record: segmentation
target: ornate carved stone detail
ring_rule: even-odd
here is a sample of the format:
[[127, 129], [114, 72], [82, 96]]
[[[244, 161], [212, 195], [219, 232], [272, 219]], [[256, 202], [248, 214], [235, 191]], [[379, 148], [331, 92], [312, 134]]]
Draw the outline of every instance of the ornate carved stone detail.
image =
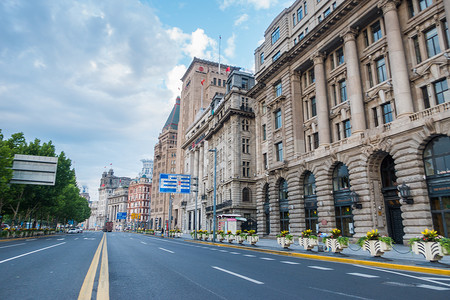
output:
[[369, 156], [375, 152], [379, 151], [390, 152], [392, 148], [392, 140], [380, 134], [375, 134], [377, 135], [370, 136], [362, 140], [362, 153], [363, 153], [367, 156]]
[[432, 118], [428, 118], [430, 119], [426, 119], [424, 123], [424, 131], [429, 133], [428, 134], [428, 135], [432, 135], [437, 133], [436, 128], [436, 124], [434, 119]]
[[384, 14], [392, 10], [397, 10], [397, 5], [402, 1], [396, 0], [380, 0], [378, 4], [378, 8], [382, 9]]
[[319, 52], [315, 52], [311, 57], [311, 61], [312, 59], [315, 65], [318, 64], [323, 64], [326, 57], [325, 53]]
[[341, 31], [340, 37], [343, 38], [344, 42], [345, 43], [346, 43], [353, 40], [353, 41], [356, 40], [356, 35], [358, 34], [358, 30], [354, 29], [355, 28], [347, 27], [342, 33]]

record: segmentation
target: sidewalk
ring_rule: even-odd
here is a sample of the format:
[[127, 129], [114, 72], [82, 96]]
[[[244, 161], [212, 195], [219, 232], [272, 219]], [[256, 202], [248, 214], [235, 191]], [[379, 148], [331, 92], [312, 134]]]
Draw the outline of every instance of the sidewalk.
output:
[[[310, 256], [310, 258], [321, 259], [332, 261], [334, 260], [340, 262], [368, 264], [373, 266], [386, 267], [390, 266], [394, 269], [398, 269], [422, 272], [429, 268], [431, 273], [450, 276], [450, 256], [445, 256], [438, 262], [428, 262], [423, 256], [414, 254], [410, 250], [409, 246], [400, 245], [394, 244], [392, 250], [387, 252], [381, 257], [372, 257], [368, 251], [362, 250], [360, 246], [356, 244], [350, 244], [348, 248], [344, 249], [342, 253], [318, 252], [318, 246], [311, 251], [304, 250], [298, 243], [298, 238], [294, 239], [295, 243], [291, 245], [289, 249], [284, 249], [278, 244], [276, 239], [260, 238], [259, 242], [253, 246], [246, 242], [241, 245], [235, 242], [231, 243], [224, 241], [221, 243], [216, 241], [216, 245], [221, 246], [268, 252], [276, 251], [276, 254], [295, 256]], [[213, 244], [211, 241], [205, 241], [195, 240], [188, 234], [183, 234], [182, 238], [192, 242]], [[323, 243], [319, 243], [323, 248], [325, 250]]]

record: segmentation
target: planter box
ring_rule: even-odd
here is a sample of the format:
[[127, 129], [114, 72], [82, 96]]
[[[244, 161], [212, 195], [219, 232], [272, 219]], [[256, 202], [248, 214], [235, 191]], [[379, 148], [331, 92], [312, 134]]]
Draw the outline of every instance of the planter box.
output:
[[209, 237], [208, 234], [202, 234], [202, 239], [206, 241], [207, 241]]
[[432, 261], [432, 262], [441, 260], [443, 258], [444, 254], [442, 247], [439, 243], [440, 242], [427, 242], [417, 241], [412, 244], [412, 252], [419, 255], [422, 254], [425, 258], [427, 260]]
[[255, 235], [251, 235], [253, 236], [247, 236], [247, 242], [251, 244], [251, 245], [255, 245], [259, 240], [259, 236]]
[[220, 234], [218, 234], [217, 237], [218, 241], [221, 242], [225, 239], [225, 236], [223, 236]]
[[370, 252], [371, 256], [378, 257], [382, 256], [385, 252], [392, 250], [392, 246], [382, 241], [376, 240], [366, 240], [362, 246], [363, 250], [366, 250]]
[[327, 239], [325, 244], [327, 248], [328, 249], [332, 252], [335, 253], [339, 253], [344, 249], [348, 247], [349, 246], [339, 243], [337, 239], [333, 239], [329, 238]]
[[234, 239], [234, 236], [232, 235], [226, 235], [226, 238], [227, 242], [232, 243]]
[[244, 237], [240, 236], [241, 235], [236, 235], [236, 241], [240, 244], [242, 244], [244, 240]]
[[288, 239], [284, 237], [279, 237], [281, 238], [277, 238], [278, 242], [282, 247], [286, 249], [289, 248], [290, 245], [293, 244], [293, 239]]
[[182, 234], [182, 232], [176, 232], [176, 237], [181, 238]]
[[318, 245], [318, 239], [310, 238], [304, 238], [300, 237], [299, 240], [299, 245], [304, 247], [305, 250], [311, 250], [316, 246]]

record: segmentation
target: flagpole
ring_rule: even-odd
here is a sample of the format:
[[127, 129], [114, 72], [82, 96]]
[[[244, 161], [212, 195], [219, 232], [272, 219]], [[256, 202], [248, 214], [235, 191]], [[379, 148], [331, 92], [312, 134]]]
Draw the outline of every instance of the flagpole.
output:
[[219, 34], [219, 58], [218, 71], [219, 75], [220, 73], [220, 67], [221, 67], [220, 63], [220, 59], [221, 55], [220, 56], [221, 52], [220, 54], [221, 46], [221, 37]]

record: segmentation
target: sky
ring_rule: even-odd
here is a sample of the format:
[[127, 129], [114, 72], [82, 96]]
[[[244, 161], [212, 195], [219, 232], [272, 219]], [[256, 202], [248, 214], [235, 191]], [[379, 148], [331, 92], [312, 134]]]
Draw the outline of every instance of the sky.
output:
[[58, 154], [62, 151], [72, 160], [79, 186], [87, 186], [92, 200], [97, 200], [101, 174], [112, 167], [116, 176], [137, 177], [142, 168], [141, 159], [153, 159], [154, 147], [162, 128], [170, 113], [181, 88], [181, 78], [194, 57], [215, 61], [219, 61], [250, 71], [254, 71], [254, 51], [263, 40], [265, 31], [275, 17], [294, 0], [50, 0], [0, 0], [0, 128], [6, 140], [14, 133], [23, 132], [28, 142], [38, 139], [44, 142], [52, 141]]

